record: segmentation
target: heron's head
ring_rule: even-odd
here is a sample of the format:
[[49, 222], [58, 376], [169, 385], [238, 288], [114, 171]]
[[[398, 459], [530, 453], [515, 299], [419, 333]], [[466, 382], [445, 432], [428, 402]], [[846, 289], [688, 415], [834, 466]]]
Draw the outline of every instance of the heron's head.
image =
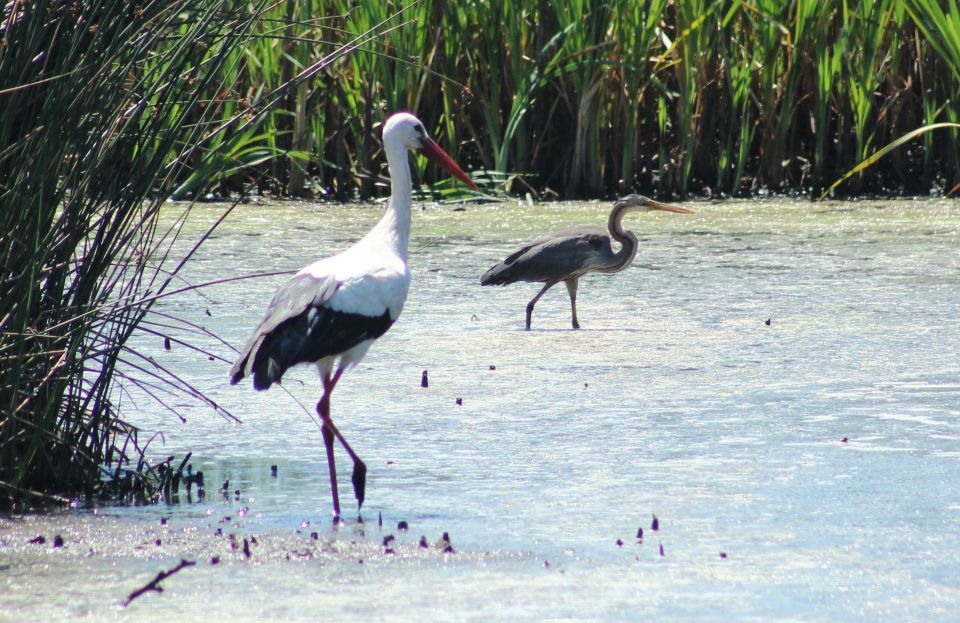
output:
[[429, 137], [423, 124], [417, 117], [410, 113], [401, 112], [393, 114], [386, 122], [383, 131], [383, 140], [385, 149], [389, 150], [393, 145], [402, 145], [405, 149], [417, 151], [446, 170], [473, 189], [477, 191], [477, 186], [444, 151]]
[[614, 205], [614, 209], [624, 213], [635, 211], [650, 211], [657, 210], [666, 211], [684, 214], [694, 214], [692, 210], [656, 201], [647, 197], [636, 194], [632, 194], [618, 200]]

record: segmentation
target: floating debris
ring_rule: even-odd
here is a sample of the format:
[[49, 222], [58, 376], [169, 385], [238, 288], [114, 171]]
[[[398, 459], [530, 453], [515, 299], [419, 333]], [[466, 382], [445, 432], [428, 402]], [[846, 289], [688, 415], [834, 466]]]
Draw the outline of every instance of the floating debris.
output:
[[452, 546], [448, 532], [444, 532], [440, 540], [437, 544], [437, 547], [442, 549], [443, 553], [456, 553]]
[[426, 389], [429, 385], [428, 378], [428, 371], [423, 369], [422, 373], [421, 382], [421, 387]]
[[163, 592], [163, 588], [159, 586], [159, 582], [178, 572], [187, 567], [195, 565], [197, 563], [182, 559], [178, 565], [168, 571], [162, 571], [150, 582], [141, 588], [134, 591], [128, 596], [126, 601], [122, 604], [125, 608], [136, 598], [145, 593], [150, 591]]

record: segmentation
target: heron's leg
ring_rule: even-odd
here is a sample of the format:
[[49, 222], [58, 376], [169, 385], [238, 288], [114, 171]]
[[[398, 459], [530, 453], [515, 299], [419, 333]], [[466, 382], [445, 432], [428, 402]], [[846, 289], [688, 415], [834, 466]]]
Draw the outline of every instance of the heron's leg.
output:
[[535, 305], [548, 289], [554, 286], [557, 282], [547, 282], [546, 284], [530, 302], [526, 305], [526, 330], [530, 330], [531, 326], [532, 314]]
[[334, 522], [338, 521], [340, 516], [340, 509], [334, 451], [334, 430], [330, 416], [330, 395], [332, 388], [329, 375], [324, 374], [322, 378], [324, 388], [324, 392], [317, 406], [317, 410], [322, 422], [322, 434], [326, 451], [330, 477], [334, 515]]
[[566, 286], [569, 294], [572, 313], [572, 329], [579, 329], [580, 327], [577, 317], [576, 304], [576, 297], [578, 286], [578, 278], [574, 277], [565, 281]]
[[[358, 511], [362, 504], [365, 498], [365, 484], [367, 469], [365, 464], [350, 446], [347, 442], [342, 434], [334, 424], [329, 416], [324, 421], [324, 429], [325, 433], [329, 430], [341, 444], [352, 460], [354, 465], [351, 480], [354, 488], [355, 496], [358, 502]], [[333, 387], [337, 384], [344, 369], [340, 367], [329, 380], [324, 380], [325, 388], [329, 387], [328, 392], [332, 392]]]

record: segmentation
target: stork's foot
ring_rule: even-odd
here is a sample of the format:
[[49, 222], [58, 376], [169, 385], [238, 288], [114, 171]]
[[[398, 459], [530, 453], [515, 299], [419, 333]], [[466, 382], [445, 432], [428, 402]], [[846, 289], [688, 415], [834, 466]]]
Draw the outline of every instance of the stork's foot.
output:
[[365, 463], [359, 459], [354, 462], [354, 466], [352, 476], [352, 482], [355, 494], [358, 504], [358, 511], [362, 506], [365, 496], [365, 486], [367, 469]]

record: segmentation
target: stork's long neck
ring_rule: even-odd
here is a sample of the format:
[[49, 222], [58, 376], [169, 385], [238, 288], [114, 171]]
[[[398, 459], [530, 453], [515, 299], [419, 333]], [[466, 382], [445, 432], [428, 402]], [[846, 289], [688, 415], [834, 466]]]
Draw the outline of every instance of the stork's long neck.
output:
[[386, 144], [385, 149], [391, 183], [391, 198], [385, 213], [378, 224], [369, 234], [377, 236], [405, 261], [407, 260], [411, 220], [412, 186], [407, 149], [401, 144]]
[[636, 237], [632, 232], [623, 230], [621, 221], [627, 210], [625, 206], [614, 207], [610, 213], [608, 221], [608, 227], [611, 237], [617, 241], [622, 245], [619, 251], [615, 255], [615, 261], [602, 269], [602, 272], [612, 273], [621, 271], [631, 264], [637, 252], [638, 246], [638, 241]]

